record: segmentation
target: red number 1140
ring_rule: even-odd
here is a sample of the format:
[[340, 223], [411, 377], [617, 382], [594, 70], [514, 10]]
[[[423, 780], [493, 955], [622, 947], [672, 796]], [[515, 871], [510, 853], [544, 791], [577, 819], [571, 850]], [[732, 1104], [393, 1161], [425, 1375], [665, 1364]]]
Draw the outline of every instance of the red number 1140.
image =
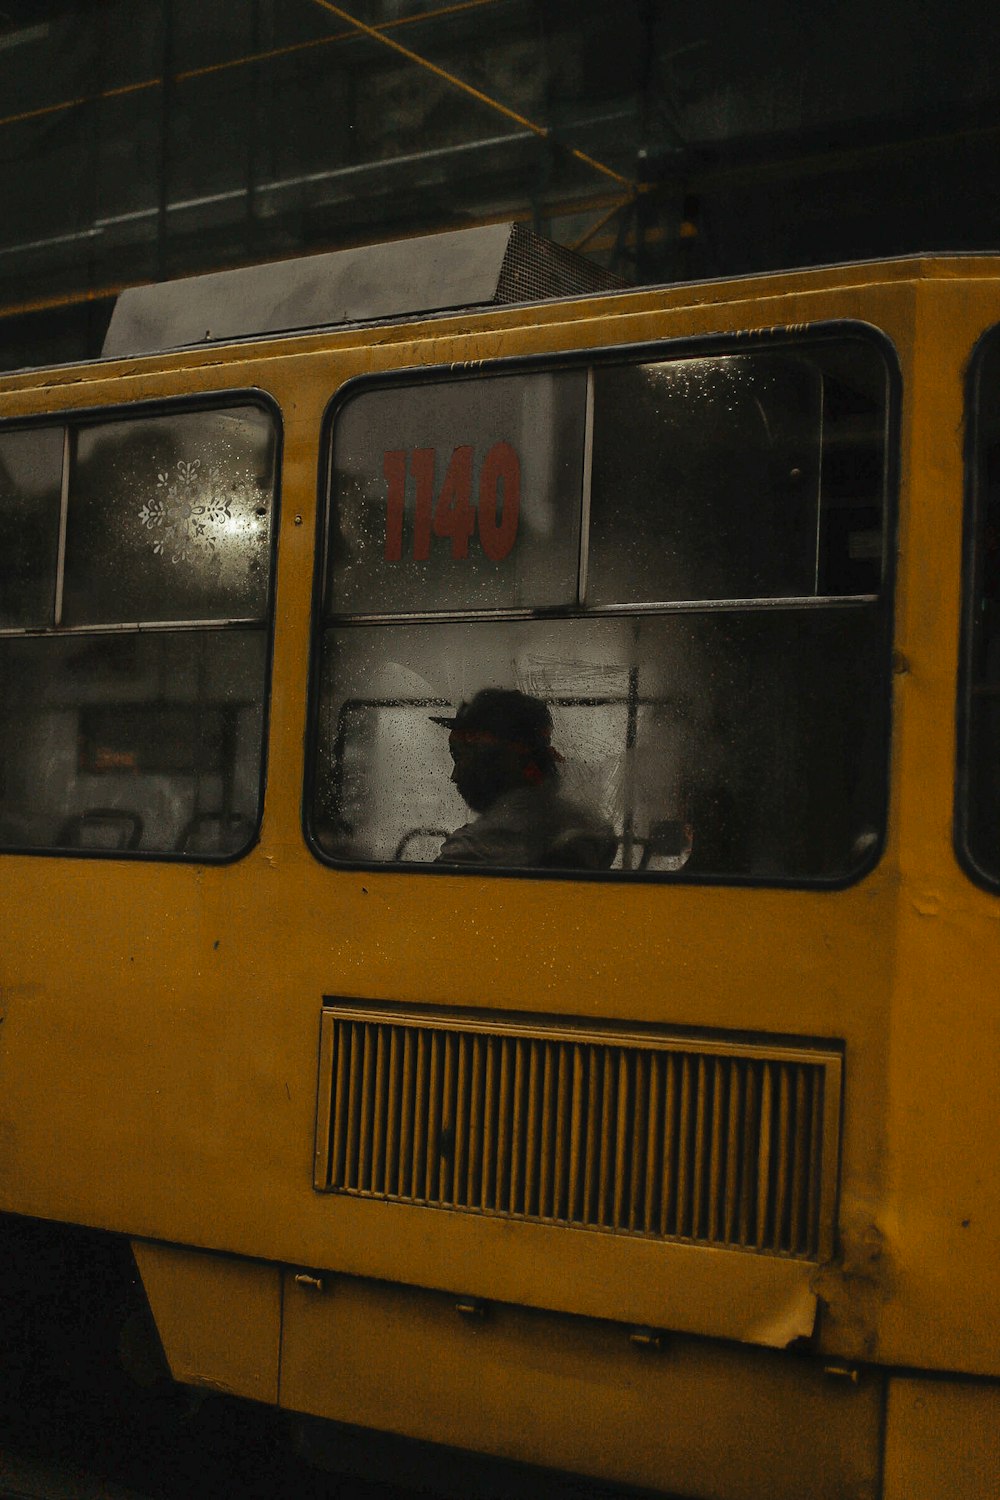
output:
[[439, 494], [435, 497], [436, 449], [389, 450], [384, 453], [384, 476], [387, 482], [385, 560], [393, 563], [402, 559], [407, 474], [414, 480], [413, 560], [428, 560], [432, 535], [450, 539], [452, 559], [468, 559], [470, 539], [477, 528], [483, 553], [496, 563], [508, 556], [517, 537], [520, 503], [520, 462], [514, 446], [503, 441], [495, 443], [486, 453], [479, 471], [477, 505], [472, 504], [474, 453], [471, 444], [454, 448]]

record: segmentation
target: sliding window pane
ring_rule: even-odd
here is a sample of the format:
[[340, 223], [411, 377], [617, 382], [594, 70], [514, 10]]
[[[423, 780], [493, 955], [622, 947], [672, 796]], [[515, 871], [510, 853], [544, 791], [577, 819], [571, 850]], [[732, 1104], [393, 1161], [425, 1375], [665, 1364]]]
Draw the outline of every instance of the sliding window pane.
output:
[[867, 340], [848, 339], [817, 342], [809, 349], [673, 360], [595, 369], [592, 502], [587, 604], [595, 606], [702, 600], [764, 599], [879, 592], [882, 573], [887, 374], [883, 352]]
[[275, 468], [275, 437], [272, 417], [259, 407], [249, 406], [220, 411], [190, 411], [83, 427], [77, 434], [70, 476], [63, 625], [263, 618], [266, 609]]
[[369, 389], [343, 405], [334, 422], [331, 485], [331, 528], [326, 612], [372, 614], [569, 606], [576, 601], [586, 402], [584, 371], [491, 377]]
[[267, 635], [260, 629], [229, 631], [167, 632], [22, 638], [4, 641], [0, 657], [0, 847], [227, 856], [251, 843], [259, 814]]
[[[680, 877], [808, 882], [848, 880], [873, 862], [883, 829], [887, 711], [882, 688], [881, 620], [874, 606], [834, 610], [719, 612], [583, 620], [350, 627], [330, 630], [324, 644], [312, 828], [321, 849], [332, 857], [366, 862], [447, 862], [450, 850], [495, 867], [561, 868], [559, 852], [530, 839], [550, 815], [596, 836], [610, 828], [613, 843], [606, 865], [575, 861], [575, 868], [605, 868], [609, 874], [671, 872]], [[532, 699], [552, 720], [551, 745], [557, 753], [555, 781], [543, 788], [534, 779], [477, 818], [474, 803], [464, 803], [447, 720], [484, 689], [513, 690]]]
[[62, 462], [64, 439], [62, 427], [41, 427], [0, 433], [0, 628], [41, 628], [53, 623], [59, 525]]

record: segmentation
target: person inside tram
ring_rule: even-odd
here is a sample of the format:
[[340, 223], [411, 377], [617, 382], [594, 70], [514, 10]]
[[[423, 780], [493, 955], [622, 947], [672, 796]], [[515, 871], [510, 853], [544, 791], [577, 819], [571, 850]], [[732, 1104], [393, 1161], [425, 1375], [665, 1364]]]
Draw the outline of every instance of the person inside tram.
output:
[[552, 745], [553, 721], [544, 701], [515, 689], [482, 689], [450, 718], [433, 717], [435, 722], [449, 728], [449, 747], [453, 762], [452, 781], [475, 817], [444, 838], [436, 863], [489, 865], [498, 867], [603, 870], [611, 867], [619, 843], [613, 828], [590, 808], [566, 796], [560, 789], [559, 764], [563, 758]]

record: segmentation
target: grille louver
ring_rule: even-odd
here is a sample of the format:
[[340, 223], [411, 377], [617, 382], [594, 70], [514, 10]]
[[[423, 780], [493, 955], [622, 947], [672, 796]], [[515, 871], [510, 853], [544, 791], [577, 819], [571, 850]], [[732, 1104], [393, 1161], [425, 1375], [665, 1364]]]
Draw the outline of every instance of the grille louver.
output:
[[836, 1051], [699, 1042], [585, 1026], [575, 1028], [330, 1007], [324, 1009], [315, 1186], [322, 1191], [561, 1225], [810, 1259], [829, 1254], [832, 1233], [841, 1058]]

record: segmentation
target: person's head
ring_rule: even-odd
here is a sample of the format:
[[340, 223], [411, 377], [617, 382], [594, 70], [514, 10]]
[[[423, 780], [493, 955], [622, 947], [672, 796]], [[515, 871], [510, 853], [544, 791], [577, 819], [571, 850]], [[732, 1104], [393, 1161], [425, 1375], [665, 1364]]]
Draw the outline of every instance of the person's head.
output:
[[449, 747], [454, 763], [452, 779], [463, 799], [474, 812], [485, 812], [504, 792], [527, 786], [536, 786], [556, 775], [556, 764], [560, 757], [551, 745], [553, 724], [548, 708], [541, 700], [514, 689], [483, 689], [459, 708], [453, 719], [435, 719], [450, 729]]

